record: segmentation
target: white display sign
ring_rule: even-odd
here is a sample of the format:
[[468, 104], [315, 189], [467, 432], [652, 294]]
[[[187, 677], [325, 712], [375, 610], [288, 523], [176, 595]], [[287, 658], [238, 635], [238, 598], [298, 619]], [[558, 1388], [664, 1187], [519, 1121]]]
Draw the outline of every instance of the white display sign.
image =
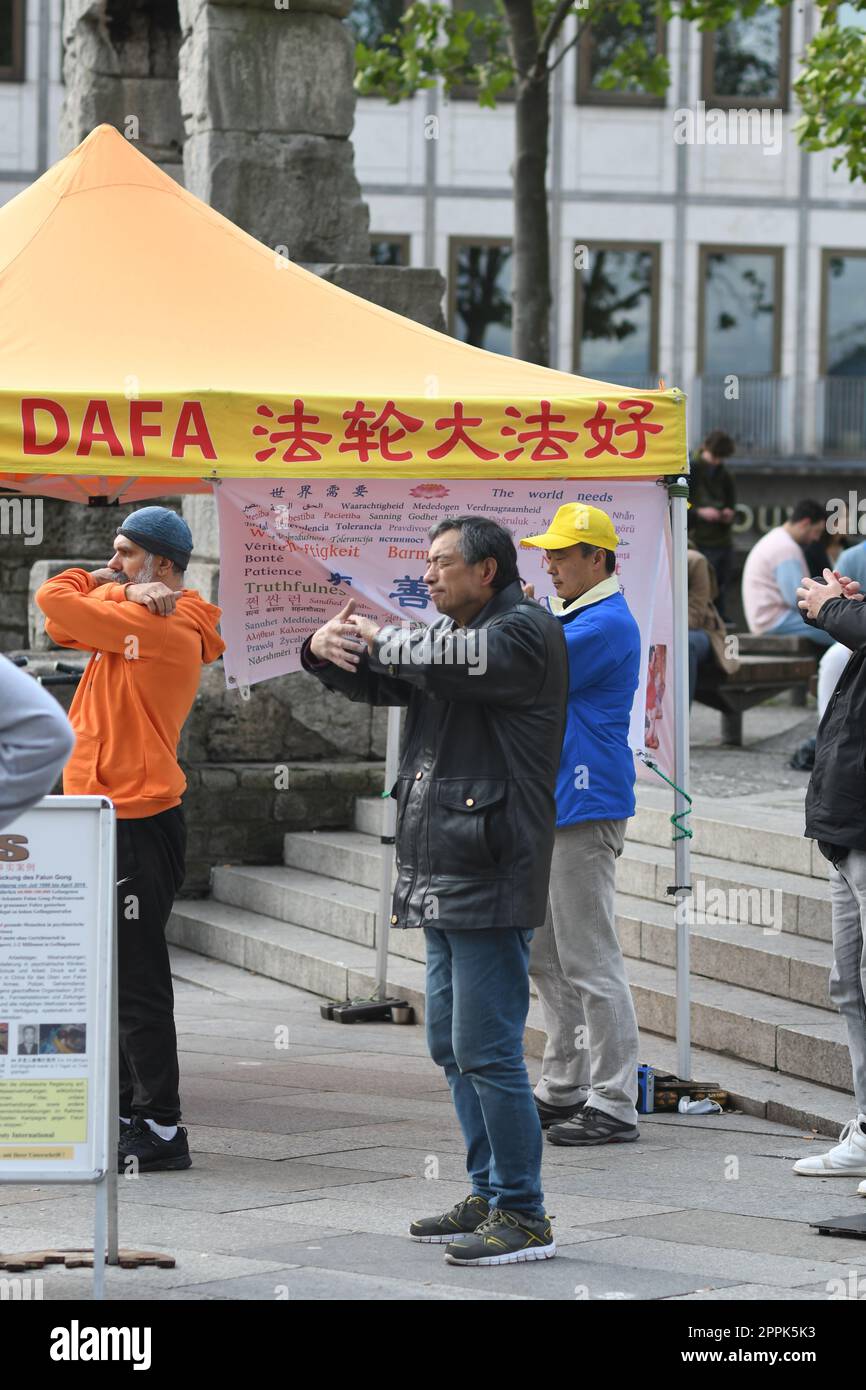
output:
[[48, 797], [0, 833], [0, 1181], [99, 1181], [108, 1169], [109, 1105], [112, 1045], [113, 949], [115, 898], [114, 810], [109, 801], [99, 797]]

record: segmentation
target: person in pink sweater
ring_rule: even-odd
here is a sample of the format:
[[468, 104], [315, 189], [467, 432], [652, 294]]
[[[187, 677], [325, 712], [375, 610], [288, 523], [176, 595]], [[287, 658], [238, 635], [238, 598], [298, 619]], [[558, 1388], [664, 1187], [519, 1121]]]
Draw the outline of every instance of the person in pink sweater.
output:
[[797, 590], [809, 573], [803, 548], [824, 534], [827, 515], [825, 507], [817, 501], [806, 499], [796, 504], [788, 521], [767, 533], [753, 548], [746, 559], [742, 579], [743, 607], [750, 632], [765, 635], [793, 635], [807, 638], [822, 648], [831, 645], [832, 639], [821, 629], [808, 626], [803, 620], [797, 604]]

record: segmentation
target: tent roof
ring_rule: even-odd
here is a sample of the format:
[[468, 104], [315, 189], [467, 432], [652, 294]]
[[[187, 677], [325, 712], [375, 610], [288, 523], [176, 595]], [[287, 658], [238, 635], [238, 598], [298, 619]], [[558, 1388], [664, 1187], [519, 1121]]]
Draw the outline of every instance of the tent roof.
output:
[[[270, 399], [279, 405], [298, 396], [315, 409], [330, 401], [337, 421], [348, 403], [368, 397], [400, 404], [429, 400], [440, 415], [442, 402], [491, 400], [500, 404], [579, 399], [594, 406], [600, 395], [615, 401], [635, 390], [570, 375], [475, 348], [352, 295], [274, 253], [181, 187], [110, 125], [102, 125], [37, 181], [0, 209], [0, 468], [59, 473], [262, 475], [276, 470], [254, 465], [248, 414], [231, 422], [236, 433], [216, 454], [228, 467], [204, 467], [202, 455], [171, 456], [166, 444], [146, 441], [147, 466], [115, 465], [107, 444], [97, 441], [86, 454], [70, 444], [43, 459], [21, 460], [21, 397], [51, 397], [80, 404], [79, 421], [94, 396], [121, 404], [134, 396], [179, 401], [191, 395], [216, 397], [225, 415], [241, 398], [247, 411]], [[651, 437], [647, 453], [660, 454], [656, 473], [681, 466], [683, 432], [672, 425], [683, 404], [670, 392], [638, 392], [642, 399], [655, 399], [655, 418], [672, 422], [662, 450]], [[421, 449], [432, 439], [432, 408], [424, 430], [411, 439], [422, 474], [466, 472], [478, 457], [460, 450], [443, 471]], [[338, 454], [336, 436], [319, 469], [282, 468], [280, 472], [328, 473], [330, 462], [357, 469], [358, 459]], [[649, 473], [648, 456], [640, 468], [618, 467], [617, 473]], [[492, 462], [480, 471], [515, 475]], [[602, 466], [573, 469], [588, 474], [610, 471]], [[375, 467], [368, 471], [404, 473], [409, 470]]]
[[474, 348], [345, 292], [279, 256], [185, 190], [111, 126], [100, 125], [66, 157], [0, 211], [0, 386], [94, 392], [123, 388], [127, 375], [137, 376], [142, 392], [215, 389], [257, 392], [291, 389], [300, 394], [364, 393], [423, 396], [431, 375], [436, 377], [436, 395], [592, 395], [600, 384]]

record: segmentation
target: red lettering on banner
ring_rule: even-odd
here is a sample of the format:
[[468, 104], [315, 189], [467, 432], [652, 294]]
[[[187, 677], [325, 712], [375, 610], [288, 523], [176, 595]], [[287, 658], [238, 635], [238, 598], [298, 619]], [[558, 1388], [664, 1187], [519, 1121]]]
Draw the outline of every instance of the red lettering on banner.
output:
[[632, 459], [643, 458], [646, 451], [646, 434], [659, 434], [663, 428], [659, 423], [645, 423], [655, 407], [652, 402], [637, 400], [624, 400], [619, 403], [619, 408], [627, 413], [630, 423], [618, 425], [615, 431], [617, 435], [634, 432], [635, 436], [635, 447], [630, 451], [622, 451], [620, 457]]
[[[372, 451], [379, 450], [383, 461], [405, 461], [413, 457], [411, 449], [398, 453], [392, 452], [391, 445], [401, 442], [408, 433], [416, 431], [422, 427], [424, 421], [400, 411], [392, 400], [386, 403], [378, 417], [375, 410], [365, 408], [363, 401], [357, 401], [354, 408], [343, 413], [342, 418], [349, 422], [344, 435], [344, 441], [338, 445], [338, 452], [356, 451], [360, 462], [368, 462]], [[391, 418], [398, 423], [393, 430], [388, 423]], [[374, 437], [381, 432], [381, 440]]]
[[276, 446], [286, 441], [290, 441], [282, 456], [283, 462], [321, 462], [322, 455], [317, 446], [329, 443], [333, 436], [327, 432], [309, 430], [307, 426], [320, 423], [320, 416], [305, 413], [303, 400], [295, 399], [291, 413], [276, 416], [269, 406], [262, 404], [257, 407], [257, 415], [275, 420], [276, 424], [290, 426], [285, 430], [275, 430], [263, 424], [252, 426], [252, 433], [257, 436], [266, 435], [271, 446], [257, 451], [254, 458], [262, 463], [276, 453]]
[[111, 457], [123, 457], [124, 449], [114, 427], [107, 400], [96, 399], [88, 402], [82, 423], [79, 442], [76, 451], [76, 456], [89, 456], [94, 444], [107, 444]]
[[143, 457], [146, 453], [144, 442], [145, 436], [156, 437], [162, 435], [161, 425], [144, 423], [143, 417], [146, 413], [161, 412], [163, 408], [163, 401], [144, 401], [135, 399], [130, 401], [129, 414], [129, 430], [133, 457]]
[[[64, 409], [57, 402], [44, 398], [22, 398], [21, 404], [22, 424], [22, 454], [41, 456], [58, 452], [64, 448], [69, 441], [70, 433], [69, 419]], [[55, 428], [54, 439], [37, 443], [37, 428], [36, 415], [37, 411], [42, 411], [52, 416]]]
[[[614, 417], [608, 416], [605, 402], [599, 401], [594, 415], [583, 422], [595, 441], [595, 447], [586, 450], [585, 458], [594, 458], [603, 453], [629, 459], [639, 459], [645, 455], [647, 434], [658, 434], [664, 429], [661, 424], [645, 422], [655, 407], [651, 401], [625, 400], [618, 403], [618, 408], [628, 413], [628, 422], [616, 423]], [[632, 432], [635, 434], [635, 447], [629, 451], [620, 451], [613, 442], [613, 437]]]
[[198, 448], [206, 459], [215, 460], [217, 456], [209, 433], [201, 403], [193, 401], [183, 401], [171, 449], [171, 458], [183, 458], [188, 447]]
[[449, 429], [451, 433], [447, 439], [427, 452], [428, 458], [438, 460], [453, 452], [458, 446], [464, 446], [478, 458], [487, 461], [497, 458], [498, 454], [475, 441], [468, 435], [467, 429], [482, 426], [482, 417], [465, 417], [463, 402], [455, 402], [453, 415], [442, 417], [435, 422], [435, 430], [442, 431]]
[[[500, 433], [504, 436], [516, 436], [520, 447], [505, 451], [504, 457], [509, 460], [517, 459], [523, 454], [525, 445], [534, 440], [538, 440], [530, 455], [531, 461], [548, 462], [568, 459], [568, 452], [561, 441], [572, 443], [578, 438], [578, 430], [557, 430], [552, 427], [556, 424], [564, 424], [566, 418], [564, 414], [552, 414], [550, 401], [540, 400], [540, 414], [525, 416], [524, 424], [541, 426], [535, 430], [525, 430], [519, 433], [514, 426], [504, 425]], [[516, 407], [507, 406], [505, 414], [520, 421], [522, 412]]]

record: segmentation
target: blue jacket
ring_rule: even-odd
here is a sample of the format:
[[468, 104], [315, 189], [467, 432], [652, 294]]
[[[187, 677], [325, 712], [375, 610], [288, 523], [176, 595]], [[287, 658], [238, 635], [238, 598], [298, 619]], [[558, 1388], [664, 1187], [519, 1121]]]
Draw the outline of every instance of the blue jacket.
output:
[[569, 660], [569, 690], [566, 727], [556, 788], [557, 826], [598, 819], [627, 819], [635, 813], [635, 761], [628, 740], [632, 703], [639, 683], [641, 646], [639, 628], [622, 595], [616, 593], [593, 604], [557, 614], [563, 626]]

